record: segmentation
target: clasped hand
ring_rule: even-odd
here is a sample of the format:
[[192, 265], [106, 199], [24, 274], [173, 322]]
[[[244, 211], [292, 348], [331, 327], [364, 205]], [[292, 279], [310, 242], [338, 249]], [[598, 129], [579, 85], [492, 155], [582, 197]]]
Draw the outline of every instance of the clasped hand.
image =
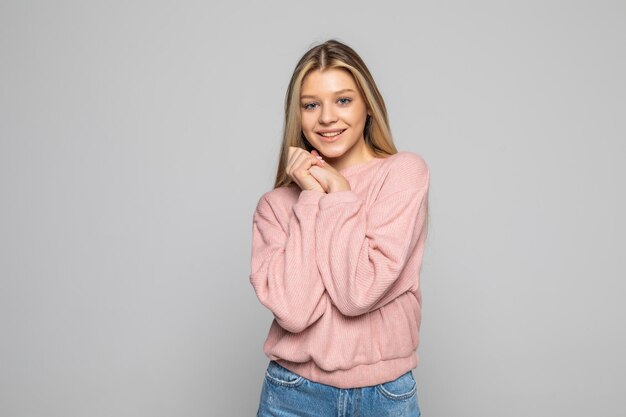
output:
[[337, 170], [327, 163], [326, 163], [315, 149], [310, 153], [304, 149], [297, 147], [290, 146], [286, 170], [286, 174], [303, 190], [314, 190], [327, 193], [351, 189], [350, 185], [346, 179]]

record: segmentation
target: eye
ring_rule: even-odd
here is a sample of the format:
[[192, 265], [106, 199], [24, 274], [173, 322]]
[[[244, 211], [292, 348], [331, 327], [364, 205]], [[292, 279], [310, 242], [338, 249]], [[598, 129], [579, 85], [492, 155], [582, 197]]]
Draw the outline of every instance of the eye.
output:
[[[338, 101], [342, 102], [340, 103], [345, 105], [351, 102], [353, 100], [349, 98], [339, 98]], [[344, 100], [346, 101], [341, 101]]]
[[316, 104], [314, 103], [307, 103], [302, 106], [305, 110], [309, 110], [313, 108], [308, 106], [312, 106]]

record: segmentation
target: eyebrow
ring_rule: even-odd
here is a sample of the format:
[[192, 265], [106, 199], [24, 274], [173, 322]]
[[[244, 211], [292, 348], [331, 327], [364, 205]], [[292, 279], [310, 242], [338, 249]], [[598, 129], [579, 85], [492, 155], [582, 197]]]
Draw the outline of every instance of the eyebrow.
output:
[[[343, 89], [335, 92], [334, 93], [335, 95], [340, 94], [346, 92], [356, 92], [352, 89]], [[312, 95], [303, 95], [300, 97], [301, 99], [306, 98], [317, 98], [316, 96]]]

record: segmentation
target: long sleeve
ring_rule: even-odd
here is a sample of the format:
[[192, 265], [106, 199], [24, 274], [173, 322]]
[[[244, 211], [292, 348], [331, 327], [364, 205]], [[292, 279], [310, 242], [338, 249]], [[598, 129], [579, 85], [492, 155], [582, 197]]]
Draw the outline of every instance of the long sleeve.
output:
[[253, 216], [251, 267], [250, 281], [260, 302], [270, 310], [281, 327], [292, 333], [300, 332], [315, 322], [325, 311], [329, 298], [321, 281], [315, 259], [315, 225], [320, 199], [325, 193], [311, 190], [303, 190], [292, 207], [284, 226], [280, 224], [275, 213], [278, 207], [273, 207], [265, 195], [260, 198]]
[[412, 284], [394, 286], [409, 259], [414, 256], [421, 256], [418, 246], [423, 239], [428, 201], [429, 169], [421, 158], [405, 158], [390, 172], [380, 190], [377, 198], [368, 209], [356, 193], [350, 190], [331, 193], [321, 198], [315, 226], [316, 248], [316, 258], [322, 280], [332, 302], [343, 315], [356, 316], [375, 310], [408, 290]]

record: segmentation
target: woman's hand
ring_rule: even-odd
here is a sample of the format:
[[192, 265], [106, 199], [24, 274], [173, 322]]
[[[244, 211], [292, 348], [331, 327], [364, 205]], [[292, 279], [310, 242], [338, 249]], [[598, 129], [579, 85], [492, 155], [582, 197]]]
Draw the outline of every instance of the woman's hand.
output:
[[301, 148], [290, 146], [286, 170], [286, 174], [303, 190], [315, 190], [325, 193], [325, 190], [315, 177], [311, 176], [310, 169], [315, 167], [321, 169], [320, 166], [327, 165], [323, 160]]
[[[312, 166], [309, 171], [321, 186], [327, 193], [346, 190], [351, 190], [349, 182], [335, 168], [325, 162], [322, 166]], [[315, 157], [321, 157], [314, 148], [311, 153]]]

